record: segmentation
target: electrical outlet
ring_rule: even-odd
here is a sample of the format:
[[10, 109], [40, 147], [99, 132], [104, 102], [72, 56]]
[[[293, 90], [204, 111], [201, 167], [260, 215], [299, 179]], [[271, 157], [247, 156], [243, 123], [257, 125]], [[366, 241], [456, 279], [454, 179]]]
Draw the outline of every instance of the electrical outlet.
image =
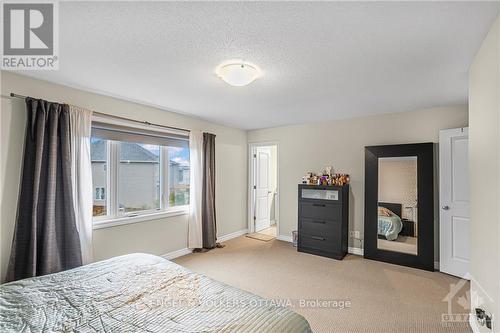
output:
[[360, 231], [350, 231], [349, 234], [351, 238], [360, 239]]

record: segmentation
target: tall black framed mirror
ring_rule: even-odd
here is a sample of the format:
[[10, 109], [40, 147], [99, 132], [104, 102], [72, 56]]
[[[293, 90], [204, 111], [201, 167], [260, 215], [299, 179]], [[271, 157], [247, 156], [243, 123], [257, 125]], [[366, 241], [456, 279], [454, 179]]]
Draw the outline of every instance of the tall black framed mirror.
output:
[[408, 144], [365, 147], [365, 183], [364, 258], [376, 260], [433, 271], [434, 267], [434, 143], [419, 143], [417, 144]]

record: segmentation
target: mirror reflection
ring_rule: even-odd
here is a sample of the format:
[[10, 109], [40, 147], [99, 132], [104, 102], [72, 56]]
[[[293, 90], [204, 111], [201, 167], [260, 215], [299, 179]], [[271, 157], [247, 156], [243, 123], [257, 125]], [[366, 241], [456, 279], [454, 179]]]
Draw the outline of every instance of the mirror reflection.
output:
[[417, 156], [407, 156], [405, 157], [400, 157], [378, 158], [378, 236], [377, 245], [378, 249], [400, 252], [414, 255], [418, 254], [417, 215]]

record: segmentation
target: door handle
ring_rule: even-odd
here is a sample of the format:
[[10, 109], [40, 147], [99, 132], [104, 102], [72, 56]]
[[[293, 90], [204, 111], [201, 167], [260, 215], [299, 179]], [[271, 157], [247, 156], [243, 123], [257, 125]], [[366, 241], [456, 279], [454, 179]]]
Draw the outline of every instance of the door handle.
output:
[[324, 241], [325, 239], [326, 238], [315, 236], [311, 236], [312, 239], [317, 240]]
[[441, 207], [443, 208], [441, 209], [445, 210], [449, 210], [450, 208], [450, 207], [446, 205]]

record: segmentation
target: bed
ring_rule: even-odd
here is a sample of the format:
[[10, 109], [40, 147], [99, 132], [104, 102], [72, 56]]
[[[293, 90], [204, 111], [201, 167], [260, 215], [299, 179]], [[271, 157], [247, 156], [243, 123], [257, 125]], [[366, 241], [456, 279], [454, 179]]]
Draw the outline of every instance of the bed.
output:
[[[402, 208], [402, 204], [378, 202], [379, 209], [378, 220], [378, 234], [379, 238], [386, 239], [392, 241], [397, 239], [399, 234], [402, 230], [403, 225], [401, 220]], [[387, 216], [380, 213], [380, 208], [384, 208], [390, 212]]]
[[0, 332], [118, 332], [122, 333], [129, 332], [311, 332], [308, 322], [301, 316], [287, 308], [278, 306], [273, 302], [190, 271], [172, 262], [156, 256], [144, 254], [130, 254], [91, 264], [59, 273], [7, 283], [0, 286]]

